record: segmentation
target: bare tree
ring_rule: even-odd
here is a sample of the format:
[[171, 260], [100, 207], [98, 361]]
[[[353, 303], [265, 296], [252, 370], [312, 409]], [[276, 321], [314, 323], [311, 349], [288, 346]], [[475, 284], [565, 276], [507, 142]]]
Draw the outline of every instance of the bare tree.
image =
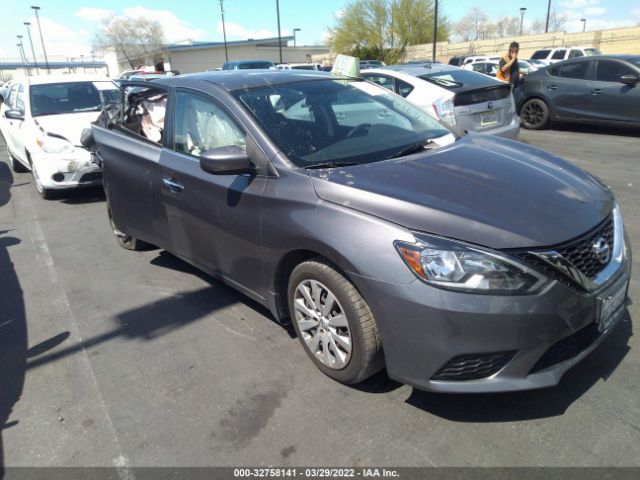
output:
[[520, 18], [513, 16], [503, 16], [496, 20], [495, 25], [496, 38], [511, 37], [519, 35], [520, 29], [519, 30], [520, 22]]
[[540, 33], [544, 33], [545, 29], [545, 21], [543, 20], [537, 19], [532, 22], [531, 27], [531, 33], [537, 34]]
[[550, 13], [549, 20], [549, 32], [559, 32], [565, 30], [568, 19], [566, 14], [560, 14], [553, 8]]
[[487, 15], [478, 7], [474, 7], [464, 16], [460, 20], [454, 24], [453, 29], [454, 34], [462, 41], [473, 41], [489, 38], [493, 35], [494, 28], [491, 24]]
[[144, 62], [145, 58], [159, 54], [162, 50], [164, 43], [164, 34], [161, 24], [157, 21], [141, 18], [119, 17], [113, 16], [104, 20], [94, 39], [93, 48], [97, 51], [103, 51], [113, 48], [127, 60], [131, 68], [137, 68], [136, 62]]

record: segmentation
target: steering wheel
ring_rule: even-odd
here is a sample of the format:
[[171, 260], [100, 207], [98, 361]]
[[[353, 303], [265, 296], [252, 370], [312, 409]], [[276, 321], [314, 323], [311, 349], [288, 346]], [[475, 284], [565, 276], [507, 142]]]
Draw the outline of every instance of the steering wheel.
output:
[[355, 137], [359, 133], [365, 133], [372, 125], [369, 123], [362, 123], [358, 125], [357, 125], [351, 129], [348, 133], [345, 138], [351, 138]]

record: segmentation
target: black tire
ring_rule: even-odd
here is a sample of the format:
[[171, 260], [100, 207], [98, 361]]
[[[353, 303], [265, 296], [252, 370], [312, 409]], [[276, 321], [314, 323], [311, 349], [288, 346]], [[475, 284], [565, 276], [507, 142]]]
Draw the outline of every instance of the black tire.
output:
[[537, 98], [533, 98], [526, 101], [523, 105], [520, 112], [521, 123], [524, 128], [535, 130], [543, 129], [548, 125], [550, 117], [550, 109], [544, 100]]
[[16, 173], [24, 173], [29, 171], [20, 161], [19, 162], [7, 147], [7, 155], [10, 161], [11, 166], [12, 170]]
[[[381, 340], [374, 317], [369, 307], [353, 284], [334, 268], [318, 259], [306, 261], [298, 265], [291, 273], [288, 286], [288, 304], [292, 322], [297, 335], [304, 349], [318, 368], [328, 376], [344, 384], [354, 384], [362, 381], [384, 368], [384, 360]], [[297, 288], [303, 281], [313, 280], [319, 282], [328, 288], [335, 297], [343, 311], [342, 313], [346, 318], [351, 339], [351, 355], [345, 366], [339, 369], [332, 368], [326, 365], [313, 354], [302, 336], [294, 307], [294, 299]]]
[[137, 251], [147, 249], [149, 244], [138, 239], [132, 236], [126, 234], [122, 232], [117, 228], [109, 210], [108, 214], [110, 225], [115, 238], [118, 245], [127, 250]]

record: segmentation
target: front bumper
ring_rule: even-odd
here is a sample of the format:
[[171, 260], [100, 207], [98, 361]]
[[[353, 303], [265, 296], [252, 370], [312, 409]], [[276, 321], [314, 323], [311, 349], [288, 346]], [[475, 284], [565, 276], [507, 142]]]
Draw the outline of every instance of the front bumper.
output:
[[31, 156], [33, 165], [43, 187], [49, 189], [65, 189], [89, 186], [102, 185], [102, 179], [101, 168], [94, 162], [90, 152], [81, 148], [77, 148], [72, 154], [55, 154], [40, 152]]
[[[520, 296], [496, 296], [461, 293], [434, 288], [417, 280], [408, 285], [395, 285], [355, 276], [354, 281], [373, 311], [381, 334], [388, 375], [395, 380], [429, 391], [470, 393], [524, 390], [556, 385], [566, 371], [579, 362], [600, 344], [626, 314], [626, 304], [617, 310], [612, 321], [604, 332], [599, 332], [595, 323], [599, 314], [599, 299], [628, 283], [630, 276], [630, 260], [626, 259], [615, 274], [599, 291], [585, 294], [556, 281], [536, 295]], [[503, 365], [483, 378], [454, 380], [435, 380], [445, 367], [453, 365], [452, 369], [461, 368], [467, 359], [488, 358], [504, 352]], [[575, 349], [568, 354], [556, 351], [566, 344]], [[582, 338], [582, 344], [573, 340]]]

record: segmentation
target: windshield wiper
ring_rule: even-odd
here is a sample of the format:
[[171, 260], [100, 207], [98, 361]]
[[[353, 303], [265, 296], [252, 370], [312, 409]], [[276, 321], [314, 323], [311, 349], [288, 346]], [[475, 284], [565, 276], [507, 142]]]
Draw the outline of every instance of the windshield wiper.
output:
[[415, 143], [405, 148], [391, 156], [387, 159], [392, 159], [401, 157], [427, 150], [434, 147], [427, 148], [427, 145], [434, 144], [433, 140], [429, 139], [428, 140]]
[[309, 169], [335, 168], [339, 167], [348, 166], [358, 165], [361, 163], [355, 162], [325, 162], [323, 163], [313, 164], [305, 166], [304, 168]]

